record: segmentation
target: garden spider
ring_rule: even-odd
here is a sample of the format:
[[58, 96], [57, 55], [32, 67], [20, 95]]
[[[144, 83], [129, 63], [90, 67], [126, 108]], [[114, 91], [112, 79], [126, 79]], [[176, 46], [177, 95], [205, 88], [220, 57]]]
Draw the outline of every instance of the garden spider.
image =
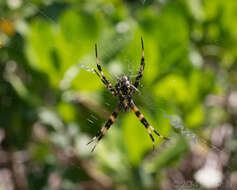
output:
[[133, 85], [127, 76], [123, 76], [120, 80], [119, 78], [118, 81], [114, 88], [113, 89], [112, 85], [109, 80], [107, 80], [102, 71], [102, 69], [99, 63], [98, 62], [97, 47], [96, 43], [95, 46], [96, 62], [99, 73], [94, 69], [95, 73], [99, 76], [101, 80], [107, 87], [113, 95], [119, 99], [119, 103], [117, 107], [108, 120], [105, 124], [105, 125], [91, 140], [87, 145], [95, 141], [97, 142], [95, 144], [91, 151], [93, 152], [95, 148], [98, 143], [106, 133], [107, 131], [114, 122], [116, 118], [121, 110], [129, 111], [130, 107], [141, 122], [145, 127], [153, 143], [153, 153], [155, 150], [155, 142], [151, 132], [152, 131], [160, 137], [166, 140], [170, 140], [168, 138], [163, 136], [152, 127], [141, 113], [134, 103], [132, 99], [133, 94], [138, 91], [138, 87], [143, 74], [144, 66], [145, 66], [144, 57], [144, 47], [142, 37], [141, 39], [142, 51], [142, 55], [140, 69], [135, 81]]

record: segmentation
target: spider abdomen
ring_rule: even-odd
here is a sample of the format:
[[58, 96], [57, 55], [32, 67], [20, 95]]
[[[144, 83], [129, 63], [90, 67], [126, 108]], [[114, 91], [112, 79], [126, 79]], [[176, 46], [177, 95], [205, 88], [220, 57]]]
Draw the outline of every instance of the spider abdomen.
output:
[[122, 102], [123, 107], [124, 111], [128, 112], [130, 107], [130, 103], [131, 101], [125, 98]]

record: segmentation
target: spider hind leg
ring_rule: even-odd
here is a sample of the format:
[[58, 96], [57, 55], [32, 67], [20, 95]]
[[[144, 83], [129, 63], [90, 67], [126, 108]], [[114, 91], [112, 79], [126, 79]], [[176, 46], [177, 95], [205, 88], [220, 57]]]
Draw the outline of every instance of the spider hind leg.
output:
[[165, 140], [169, 140], [169, 138], [163, 136], [152, 127], [147, 121], [143, 115], [132, 101], [131, 103], [131, 107], [133, 111], [138, 118], [145, 127], [153, 143], [153, 153], [155, 150], [155, 141], [153, 136], [152, 135], [150, 130], [151, 130], [157, 135], [161, 138]]
[[92, 153], [95, 149], [97, 145], [102, 137], [102, 136], [103, 135], [99, 134], [95, 136], [86, 144], [88, 145], [92, 143], [93, 142], [95, 142], [95, 144], [92, 149], [91, 151]]
[[111, 126], [114, 122], [120, 110], [120, 109], [118, 106], [113, 113], [111, 115], [107, 122], [106, 121], [104, 128], [103, 126], [99, 132], [98, 130], [98, 133], [86, 144], [88, 145], [92, 143], [93, 142], [95, 142], [95, 144], [92, 149], [91, 152], [93, 152], [99, 142], [107, 132]]

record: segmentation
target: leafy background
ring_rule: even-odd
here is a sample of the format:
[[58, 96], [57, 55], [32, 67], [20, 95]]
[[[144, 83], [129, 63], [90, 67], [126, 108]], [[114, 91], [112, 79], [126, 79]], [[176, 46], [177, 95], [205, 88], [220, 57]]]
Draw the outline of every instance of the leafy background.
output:
[[[48, 1], [2, 0], [0, 4], [0, 179], [0, 190], [17, 189], [116, 189], [120, 190], [139, 189], [235, 189], [237, 185], [237, 142], [236, 138], [237, 134], [237, 23], [237, 1], [233, 0], [224, 1], [220, 0], [205, 1], [199, 0], [114, 0], [110, 1], [104, 0], [52, 0]], [[103, 125], [116, 106], [117, 102], [92, 70], [95, 66], [94, 43], [98, 44], [99, 60], [107, 77], [115, 85], [117, 76], [129, 75], [133, 81], [140, 67], [141, 49], [141, 35], [144, 41], [146, 65], [139, 93], [135, 95], [134, 101], [151, 124], [162, 134], [171, 138], [170, 142], [164, 142], [155, 136], [157, 150], [152, 154], [152, 143], [144, 128], [133, 113], [121, 113], [115, 123], [92, 154], [86, 144], [90, 139]]]

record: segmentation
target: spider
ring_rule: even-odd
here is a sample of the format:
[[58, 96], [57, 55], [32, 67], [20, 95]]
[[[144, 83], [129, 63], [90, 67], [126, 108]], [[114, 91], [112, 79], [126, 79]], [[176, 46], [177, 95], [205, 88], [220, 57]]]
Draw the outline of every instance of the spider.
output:
[[139, 110], [134, 103], [132, 98], [134, 93], [138, 91], [138, 87], [143, 74], [145, 64], [144, 57], [144, 49], [143, 40], [141, 37], [142, 52], [142, 56], [141, 60], [140, 69], [134, 83], [132, 84], [128, 76], [124, 76], [120, 79], [119, 77], [117, 84], [113, 87], [109, 80], [104, 76], [102, 69], [98, 61], [97, 45], [95, 44], [96, 63], [97, 65], [98, 73], [94, 68], [94, 72], [99, 76], [101, 80], [106, 86], [113, 95], [119, 99], [119, 103], [117, 107], [113, 113], [111, 115], [105, 124], [97, 134], [89, 141], [87, 145], [95, 141], [97, 142], [95, 144], [91, 151], [92, 152], [93, 152], [96, 146], [106, 133], [114, 122], [118, 115], [121, 110], [124, 110], [128, 112], [130, 108], [131, 108], [140, 121], [145, 127], [153, 143], [153, 153], [155, 150], [155, 141], [151, 133], [151, 131], [152, 131], [161, 138], [167, 140], [169, 140], [169, 138], [163, 136], [152, 127], [148, 122], [143, 115]]

